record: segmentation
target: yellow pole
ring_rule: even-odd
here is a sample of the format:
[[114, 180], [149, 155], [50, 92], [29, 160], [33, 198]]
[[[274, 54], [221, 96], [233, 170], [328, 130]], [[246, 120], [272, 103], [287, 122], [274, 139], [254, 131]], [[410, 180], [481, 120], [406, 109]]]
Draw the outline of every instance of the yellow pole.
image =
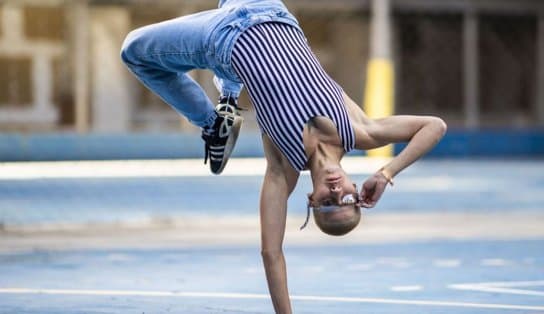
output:
[[[391, 43], [391, 7], [390, 0], [373, 0], [371, 3], [371, 55], [368, 63], [364, 101], [364, 109], [367, 115], [373, 119], [377, 119], [389, 116], [394, 114], [394, 68], [392, 60]], [[393, 156], [393, 145], [389, 145], [384, 147], [368, 151], [368, 156], [373, 157], [389, 157]]]
[[[371, 59], [368, 64], [364, 103], [364, 109], [366, 113], [370, 118], [375, 119], [386, 117], [394, 114], [394, 71], [392, 62], [387, 59]], [[393, 156], [393, 145], [388, 145], [377, 149], [367, 151], [369, 157], [389, 157]]]

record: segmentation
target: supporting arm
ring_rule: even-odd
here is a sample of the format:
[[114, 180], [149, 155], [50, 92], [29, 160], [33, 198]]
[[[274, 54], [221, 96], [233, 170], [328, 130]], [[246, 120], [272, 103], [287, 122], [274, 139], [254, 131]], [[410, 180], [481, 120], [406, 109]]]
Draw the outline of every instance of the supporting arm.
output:
[[298, 179], [298, 172], [291, 168], [266, 136], [263, 140], [268, 164], [261, 192], [260, 209], [261, 235], [261, 245], [263, 261], [265, 269], [269, 290], [276, 313], [292, 313], [288, 290], [286, 265], [282, 248], [285, 229], [287, 210], [287, 200], [294, 188]]

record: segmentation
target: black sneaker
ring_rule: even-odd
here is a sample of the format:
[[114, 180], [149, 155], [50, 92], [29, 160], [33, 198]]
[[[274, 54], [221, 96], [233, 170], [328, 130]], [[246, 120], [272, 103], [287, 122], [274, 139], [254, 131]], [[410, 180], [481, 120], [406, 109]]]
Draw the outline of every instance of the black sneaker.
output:
[[210, 161], [210, 166], [211, 172], [218, 175], [223, 171], [235, 145], [243, 120], [239, 113], [239, 108], [237, 107], [236, 100], [230, 97], [222, 97], [216, 107], [218, 116], [215, 121], [214, 126], [210, 129], [204, 129], [202, 132], [202, 138], [205, 142], [205, 158], [204, 162], [206, 165], [208, 158]]

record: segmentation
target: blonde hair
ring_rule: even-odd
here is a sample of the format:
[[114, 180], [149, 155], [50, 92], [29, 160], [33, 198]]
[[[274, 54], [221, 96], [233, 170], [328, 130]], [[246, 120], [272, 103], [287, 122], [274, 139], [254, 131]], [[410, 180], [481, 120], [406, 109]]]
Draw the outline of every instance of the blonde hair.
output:
[[351, 204], [347, 205], [343, 205], [324, 211], [319, 208], [313, 208], [313, 212], [314, 220], [320, 230], [327, 234], [334, 236], [341, 236], [346, 234], [353, 230], [359, 223], [361, 219], [361, 212], [360, 207], [355, 204]]

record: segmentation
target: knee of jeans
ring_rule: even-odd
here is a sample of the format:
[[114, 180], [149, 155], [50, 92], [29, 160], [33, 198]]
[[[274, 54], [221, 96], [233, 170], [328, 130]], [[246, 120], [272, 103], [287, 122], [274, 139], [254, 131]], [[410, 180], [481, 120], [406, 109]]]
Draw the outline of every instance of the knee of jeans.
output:
[[130, 67], [136, 66], [142, 63], [143, 39], [141, 32], [138, 30], [134, 30], [128, 34], [123, 43], [120, 54], [121, 58], [126, 65]]

